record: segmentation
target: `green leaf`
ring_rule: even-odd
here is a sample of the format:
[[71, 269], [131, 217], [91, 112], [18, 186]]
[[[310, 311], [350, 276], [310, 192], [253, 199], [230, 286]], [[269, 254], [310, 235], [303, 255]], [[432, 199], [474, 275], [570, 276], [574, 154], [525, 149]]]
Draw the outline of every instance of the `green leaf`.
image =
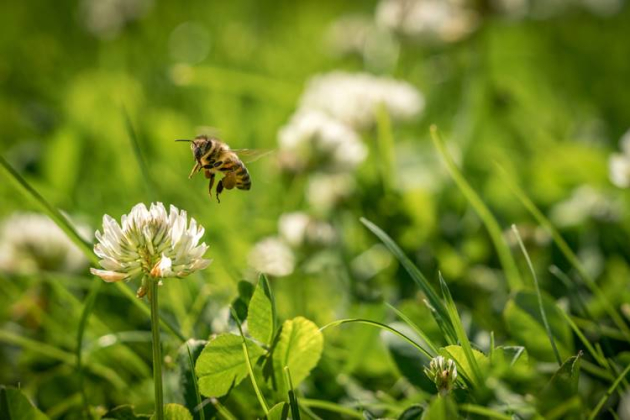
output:
[[[538, 407], [541, 413], [545, 413], [557, 407], [559, 401], [567, 401], [578, 394], [578, 384], [580, 372], [580, 366], [582, 355], [581, 351], [577, 356], [573, 356], [567, 359], [555, 373], [547, 384], [540, 392], [538, 396]], [[572, 412], [563, 414], [565, 418], [573, 417], [578, 418], [582, 407], [576, 406]]]
[[[542, 319], [536, 294], [530, 291], [521, 291], [516, 294], [514, 298], [508, 301], [504, 310], [504, 316], [508, 329], [515, 341], [526, 348], [531, 355], [542, 361], [553, 362], [555, 358]], [[550, 328], [561, 356], [567, 359], [573, 352], [573, 340], [570, 328], [566, 323], [562, 315], [550, 297], [542, 292], [542, 301]]]
[[4, 420], [44, 420], [49, 418], [47, 416], [31, 404], [27, 397], [18, 388], [1, 386], [0, 389], [0, 418]]
[[[458, 374], [461, 375], [472, 382], [474, 377], [473, 369], [468, 360], [465, 350], [460, 345], [451, 345], [440, 349], [439, 354], [446, 358], [449, 358], [454, 360], [456, 364]], [[483, 372], [487, 371], [489, 364], [489, 358], [481, 352], [475, 349], [470, 349], [480, 371]]]
[[281, 402], [272, 407], [269, 412], [267, 416], [267, 420], [287, 420], [289, 413], [289, 404], [285, 402]]
[[[164, 405], [164, 420], [193, 420], [191, 413], [183, 406], [178, 404], [171, 403]], [[156, 420], [157, 416], [154, 414], [151, 418], [151, 420]]]
[[276, 382], [279, 386], [282, 394], [286, 394], [288, 391], [284, 385], [284, 368], [289, 367], [293, 382], [296, 387], [308, 376], [310, 372], [317, 364], [321, 356], [323, 349], [323, 335], [315, 324], [311, 321], [302, 317], [298, 317], [284, 322], [278, 341], [273, 350], [273, 369]]
[[[198, 383], [200, 393], [209, 397], [218, 397], [226, 394], [232, 386], [236, 386], [247, 376], [248, 372], [243, 350], [241, 337], [233, 334], [222, 334], [217, 336], [208, 343], [197, 360], [195, 367], [196, 374], [199, 379]], [[250, 340], [246, 340], [251, 362], [255, 363], [256, 361], [265, 351]]]
[[458, 411], [456, 405], [450, 397], [444, 397], [436, 396], [431, 402], [427, 408], [424, 412], [422, 416], [422, 420], [449, 420], [458, 418]]
[[123, 405], [114, 408], [107, 413], [105, 415], [101, 420], [135, 420], [148, 419], [151, 417], [148, 415], [136, 415], [133, 409], [133, 406], [129, 405]]
[[[434, 393], [436, 388], [432, 380], [424, 373], [423, 368], [429, 365], [432, 356], [434, 356], [438, 353], [430, 355], [418, 354], [418, 350], [407, 341], [394, 334], [381, 334], [381, 338], [387, 347], [393, 361], [401, 375], [408, 379], [410, 383], [429, 393]], [[414, 332], [404, 324], [400, 323], [391, 323], [390, 327], [420, 342], [422, 341], [419, 337], [414, 337]]]
[[251, 282], [245, 281], [240, 281], [237, 286], [238, 290], [238, 296], [234, 300], [231, 305], [234, 309], [237, 315], [240, 320], [245, 320], [248, 315], [248, 306], [253, 295], [254, 291], [254, 287]]
[[250, 301], [248, 309], [248, 327], [250, 335], [257, 340], [265, 344], [269, 345], [272, 340], [274, 332], [274, 313], [271, 292], [269, 284], [264, 277], [261, 277]]
[[420, 420], [424, 411], [424, 407], [418, 404], [416, 404], [411, 406], [406, 409], [399, 415], [398, 420]]

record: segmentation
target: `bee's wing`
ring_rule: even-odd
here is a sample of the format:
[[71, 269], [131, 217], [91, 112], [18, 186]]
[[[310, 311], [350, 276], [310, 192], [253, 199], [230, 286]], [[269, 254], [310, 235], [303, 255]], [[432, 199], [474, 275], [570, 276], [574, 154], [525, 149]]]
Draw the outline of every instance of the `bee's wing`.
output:
[[264, 149], [232, 149], [231, 151], [237, 154], [243, 163], [249, 163], [253, 162], [274, 152], [274, 150]]

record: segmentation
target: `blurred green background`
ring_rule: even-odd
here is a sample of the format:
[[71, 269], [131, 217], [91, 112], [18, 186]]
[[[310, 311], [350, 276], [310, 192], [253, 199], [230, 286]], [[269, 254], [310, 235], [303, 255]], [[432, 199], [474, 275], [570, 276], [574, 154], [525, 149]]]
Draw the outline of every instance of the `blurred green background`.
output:
[[[272, 279], [282, 317], [305, 315], [320, 325], [349, 316], [388, 320], [383, 300], [417, 311], [416, 289], [410, 279], [360, 223], [360, 216], [372, 220], [396, 240], [432, 282], [440, 269], [474, 330], [494, 331], [498, 340], [511, 341], [500, 315], [509, 292], [495, 251], [483, 224], [449, 177], [429, 138], [429, 126], [436, 123], [465, 175], [505, 229], [517, 223], [532, 256], [543, 288], [553, 297], [570, 305], [569, 289], [547, 272], [552, 264], [571, 274], [571, 266], [510, 191], [506, 177], [517, 183], [555, 224], [615, 306], [629, 311], [628, 267], [630, 222], [626, 210], [630, 195], [610, 182], [608, 162], [630, 124], [630, 8], [624, 2], [600, 14], [575, 2], [552, 12], [510, 15], [491, 1], [470, 2], [478, 17], [476, 30], [455, 42], [427, 41], [391, 32], [376, 49], [339, 54], [330, 27], [349, 14], [373, 21], [377, 1], [196, 1], [186, 2], [93, 0], [4, 2], [0, 7], [0, 154], [49, 201], [92, 232], [100, 227], [104, 213], [118, 219], [139, 202], [161, 201], [184, 209], [204, 226], [213, 264], [201, 274], [164, 284], [165, 311], [189, 336], [204, 339], [221, 328], [221, 309], [236, 297], [238, 280], [257, 278], [247, 262], [255, 243], [278, 232], [278, 218], [284, 213], [302, 211], [333, 226], [338, 239], [328, 247], [294, 249], [296, 267], [292, 274]], [[278, 133], [298, 107], [301, 94], [311, 76], [336, 70], [373, 73], [406, 81], [421, 92], [427, 104], [419, 117], [393, 126], [391, 188], [386, 188], [379, 170], [383, 155], [376, 126], [359, 132], [370, 153], [355, 173], [354, 194], [332, 209], [318, 210], [304, 197], [309, 174], [283, 174], [275, 153], [248, 166], [254, 183], [251, 191], [226, 191], [220, 204], [207, 196], [207, 182], [202, 176], [186, 179], [193, 163], [188, 147], [172, 140], [192, 137], [211, 126], [219, 129], [220, 137], [234, 148], [278, 149]], [[104, 284], [86, 335], [87, 360], [116, 370], [122, 381], [91, 371], [85, 384], [93, 404], [109, 407], [128, 402], [150, 412], [152, 401], [149, 357], [148, 320], [112, 288]], [[0, 273], [0, 323], [3, 331], [73, 352], [83, 297], [94, 280], [85, 268], [70, 274], [40, 266], [36, 271]], [[398, 369], [376, 332], [356, 328], [328, 334], [326, 351], [308, 391], [319, 390], [318, 399], [341, 400], [353, 386], [328, 382], [339, 374], [366, 392], [395, 387]], [[76, 418], [80, 400], [73, 368], [6, 337], [0, 346], [0, 383], [21, 384], [41, 409], [54, 417]], [[42, 211], [4, 173], [0, 178], [0, 219], [17, 212]], [[135, 331], [128, 347], [104, 344], [102, 338], [113, 331]], [[127, 112], [149, 172], [143, 176], [124, 117]], [[248, 419], [247, 402], [235, 400], [233, 409]], [[586, 300], [595, 317], [604, 315], [597, 301]], [[176, 400], [176, 384], [167, 385], [167, 400]], [[514, 248], [522, 273], [527, 273], [524, 261]], [[175, 342], [164, 353], [176, 359]], [[478, 336], [480, 349], [488, 337]]]

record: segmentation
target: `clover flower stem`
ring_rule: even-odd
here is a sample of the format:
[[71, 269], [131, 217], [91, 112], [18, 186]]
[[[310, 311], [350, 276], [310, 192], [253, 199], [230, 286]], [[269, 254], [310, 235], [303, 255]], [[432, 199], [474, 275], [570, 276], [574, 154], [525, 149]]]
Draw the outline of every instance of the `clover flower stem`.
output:
[[152, 346], [153, 350], [153, 368], [155, 399], [155, 413], [158, 420], [164, 420], [163, 407], [162, 371], [161, 370], [162, 361], [160, 335], [159, 327], [158, 298], [158, 280], [151, 278], [149, 282], [149, 295], [151, 311]]

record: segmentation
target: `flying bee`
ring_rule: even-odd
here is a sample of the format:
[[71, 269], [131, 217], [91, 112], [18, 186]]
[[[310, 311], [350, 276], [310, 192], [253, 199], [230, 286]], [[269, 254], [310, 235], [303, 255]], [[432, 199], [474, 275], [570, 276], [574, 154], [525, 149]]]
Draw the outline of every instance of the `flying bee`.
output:
[[257, 150], [243, 149], [231, 149], [228, 145], [217, 138], [204, 135], [199, 135], [194, 140], [180, 139], [175, 141], [185, 141], [191, 143], [191, 148], [195, 163], [189, 175], [189, 179], [194, 175], [202, 170], [204, 171], [205, 177], [209, 179], [209, 185], [208, 190], [211, 197], [216, 174], [222, 173], [223, 177], [218, 182], [216, 189], [216, 199], [220, 203], [219, 196], [224, 189], [230, 190], [235, 187], [242, 190], [250, 190], [252, 185], [250, 175], [243, 160], [251, 162], [270, 152]]

